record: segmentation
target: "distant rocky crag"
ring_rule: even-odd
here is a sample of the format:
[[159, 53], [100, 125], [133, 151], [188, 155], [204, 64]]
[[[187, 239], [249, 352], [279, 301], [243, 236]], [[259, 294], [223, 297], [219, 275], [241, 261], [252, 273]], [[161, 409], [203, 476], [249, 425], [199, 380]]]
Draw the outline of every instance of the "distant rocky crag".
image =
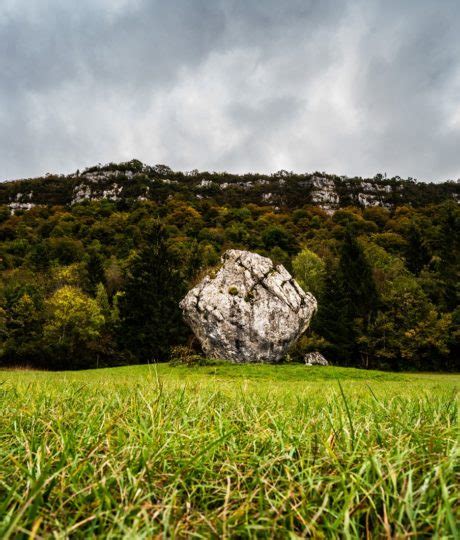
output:
[[44, 177], [0, 182], [0, 204], [8, 206], [12, 212], [30, 209], [38, 205], [73, 205], [91, 201], [108, 200], [122, 205], [140, 201], [150, 200], [161, 202], [178, 193], [187, 200], [211, 199], [220, 205], [237, 206], [250, 203], [285, 208], [297, 208], [306, 205], [316, 205], [331, 214], [338, 208], [354, 205], [360, 207], [379, 206], [391, 209], [401, 205], [423, 206], [450, 200], [460, 201], [460, 184], [458, 180], [439, 183], [422, 183], [411, 179], [389, 178], [379, 175], [371, 179], [352, 178], [315, 172], [300, 174], [282, 170], [270, 175], [252, 173], [239, 175], [223, 172], [177, 172], [164, 165], [148, 166], [137, 160], [118, 164], [99, 165], [67, 175], [48, 174]]

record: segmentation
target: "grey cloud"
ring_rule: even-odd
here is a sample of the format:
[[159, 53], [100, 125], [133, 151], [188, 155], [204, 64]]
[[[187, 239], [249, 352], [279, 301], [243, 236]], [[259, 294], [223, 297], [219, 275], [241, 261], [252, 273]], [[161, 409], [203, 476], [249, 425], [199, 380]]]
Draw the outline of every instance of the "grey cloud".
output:
[[406, 2], [369, 0], [264, 0], [155, 0], [82, 0], [78, 2], [6, 0], [0, 7], [0, 118], [0, 175], [2, 179], [37, 175], [49, 171], [66, 172], [99, 162], [138, 158], [149, 163], [165, 162], [175, 168], [244, 171], [271, 171], [280, 167], [300, 171], [319, 170], [352, 175], [372, 175], [379, 171], [431, 180], [460, 177], [460, 46], [457, 24], [460, 19], [460, 4], [455, 0], [410, 0]]
[[[376, 129], [368, 147], [371, 161], [381, 168], [394, 169], [394, 163], [399, 163], [402, 170], [410, 174], [425, 178], [460, 175], [460, 161], [457, 149], [460, 142], [460, 123], [455, 129], [451, 127], [452, 116], [458, 113], [460, 102], [458, 98], [449, 103], [449, 94], [456, 88], [460, 92], [460, 42], [456, 26], [460, 13], [459, 5], [452, 2], [408, 2], [414, 9], [404, 9], [398, 19], [391, 16], [394, 11], [386, 6], [383, 14], [378, 12], [374, 14], [374, 27], [380, 22], [379, 32], [368, 35], [363, 45], [376, 52], [366, 62], [358, 87], [365, 116], [371, 119]], [[385, 51], [384, 35], [391, 40], [389, 50]], [[393, 2], [388, 4], [393, 10], [397, 4]]]

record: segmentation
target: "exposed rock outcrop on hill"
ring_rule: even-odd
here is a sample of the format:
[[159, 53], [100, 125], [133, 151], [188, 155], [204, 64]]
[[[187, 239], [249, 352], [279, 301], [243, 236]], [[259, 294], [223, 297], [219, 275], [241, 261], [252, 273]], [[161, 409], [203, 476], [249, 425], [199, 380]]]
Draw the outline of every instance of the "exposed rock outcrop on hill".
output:
[[306, 330], [317, 306], [315, 298], [309, 293], [305, 293], [282, 265], [274, 266], [270, 259], [247, 251], [228, 250], [222, 258], [222, 266], [214, 276], [207, 276], [187, 294], [180, 304], [186, 321], [190, 326], [199, 340], [206, 355], [213, 358], [225, 359], [237, 363], [264, 362], [271, 363], [279, 361], [293, 342]]
[[360, 207], [379, 206], [391, 209], [402, 204], [417, 206], [441, 202], [448, 199], [460, 200], [460, 185], [457, 181], [435, 184], [417, 183], [411, 180], [402, 180], [397, 177], [389, 179], [378, 176], [372, 179], [352, 178], [321, 173], [307, 173], [297, 174], [286, 171], [279, 171], [270, 175], [252, 174], [239, 175], [223, 172], [177, 172], [164, 165], [149, 166], [135, 160], [126, 163], [101, 165], [68, 175], [49, 175], [39, 178], [19, 180], [10, 182], [0, 182], [0, 204], [8, 205], [12, 211], [27, 210], [37, 205], [71, 205], [91, 201], [106, 200], [121, 204], [149, 200], [161, 202], [176, 194], [191, 201], [205, 199], [213, 200], [220, 204], [240, 205], [245, 204], [269, 205], [278, 208], [296, 208], [306, 205], [319, 206], [329, 214], [341, 207], [355, 205]]

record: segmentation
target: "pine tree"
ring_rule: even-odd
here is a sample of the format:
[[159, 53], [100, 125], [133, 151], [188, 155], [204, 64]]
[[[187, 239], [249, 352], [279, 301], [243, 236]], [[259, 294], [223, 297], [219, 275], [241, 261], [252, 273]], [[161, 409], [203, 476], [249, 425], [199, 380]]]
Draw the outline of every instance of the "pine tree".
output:
[[109, 299], [105, 288], [103, 283], [99, 283], [96, 288], [96, 295], [95, 297], [97, 302], [104, 317], [106, 322], [111, 321], [111, 312]]
[[86, 270], [88, 282], [88, 292], [95, 294], [97, 290], [98, 285], [105, 282], [104, 260], [101, 254], [94, 248], [89, 249], [89, 255], [88, 259], [86, 263]]
[[351, 314], [354, 318], [363, 318], [367, 325], [375, 315], [378, 307], [378, 295], [373, 276], [371, 267], [366, 258], [363, 250], [354, 234], [349, 229], [345, 235], [341, 248], [338, 272], [344, 292], [349, 303], [349, 307]]
[[178, 303], [185, 293], [184, 281], [179, 269], [179, 264], [167, 248], [165, 230], [159, 222], [153, 222], [145, 235], [145, 242], [133, 262], [123, 294], [119, 300], [120, 322], [120, 339], [122, 347], [130, 353], [137, 361], [146, 362], [153, 360], [165, 360], [168, 356], [171, 345], [182, 343], [186, 332]]
[[439, 275], [442, 281], [442, 286], [438, 288], [442, 299], [439, 303], [445, 310], [452, 311], [457, 310], [460, 303], [460, 216], [458, 209], [458, 205], [452, 202], [443, 206], [440, 211], [440, 223], [438, 239], [439, 252], [441, 259]]
[[319, 299], [317, 316], [313, 319], [312, 329], [319, 333], [327, 342], [324, 352], [333, 363], [339, 362], [346, 365], [350, 363], [354, 341], [353, 334], [353, 321], [350, 315], [345, 294], [337, 268], [329, 264], [326, 270], [326, 274], [323, 291]]
[[360, 346], [361, 338], [367, 334], [368, 327], [374, 319], [378, 311], [379, 299], [371, 267], [365, 256], [364, 252], [352, 230], [348, 229], [341, 246], [338, 270], [338, 280], [345, 305], [347, 322], [352, 323], [349, 332], [349, 349], [351, 349], [351, 356], [354, 361], [358, 361], [367, 368], [369, 364], [368, 354], [365, 347]]
[[359, 364], [367, 367], [369, 363], [366, 349], [361, 338], [366, 334], [368, 326], [374, 319], [377, 312], [379, 300], [371, 268], [359, 243], [351, 230], [347, 230], [341, 246], [339, 262], [336, 267], [329, 266], [326, 276], [324, 291], [320, 299], [318, 315], [313, 327], [330, 343], [328, 352], [333, 355], [332, 361], [338, 360], [344, 364]]
[[415, 275], [419, 275], [424, 266], [428, 264], [430, 260], [430, 255], [423, 240], [421, 232], [418, 226], [414, 224], [412, 224], [407, 234], [407, 245], [405, 255], [407, 267]]

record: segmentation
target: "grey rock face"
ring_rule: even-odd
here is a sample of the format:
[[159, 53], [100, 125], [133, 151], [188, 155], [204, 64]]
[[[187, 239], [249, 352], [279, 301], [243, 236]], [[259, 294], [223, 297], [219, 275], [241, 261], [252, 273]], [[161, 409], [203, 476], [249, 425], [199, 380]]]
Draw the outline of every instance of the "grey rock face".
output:
[[328, 362], [321, 353], [317, 352], [312, 352], [305, 355], [305, 364], [308, 366], [318, 365], [323, 366], [328, 366], [329, 364]]
[[313, 295], [304, 292], [284, 267], [280, 265], [275, 267], [270, 259], [247, 251], [229, 250], [222, 257], [222, 266], [215, 276], [206, 276], [199, 284], [189, 291], [180, 304], [185, 320], [193, 330], [207, 356], [229, 360], [235, 363], [263, 362], [270, 363], [277, 362], [286, 352], [289, 347], [306, 329], [318, 305]]

